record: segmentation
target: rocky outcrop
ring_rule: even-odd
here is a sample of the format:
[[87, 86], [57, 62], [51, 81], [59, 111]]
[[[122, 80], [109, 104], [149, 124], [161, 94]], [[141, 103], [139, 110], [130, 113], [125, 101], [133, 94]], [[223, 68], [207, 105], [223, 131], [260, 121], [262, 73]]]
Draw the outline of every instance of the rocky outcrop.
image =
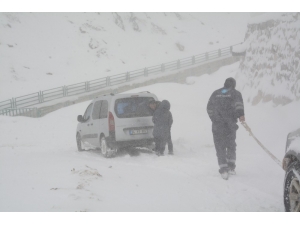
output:
[[300, 100], [300, 13], [284, 13], [280, 14], [273, 14], [273, 18], [265, 14], [260, 18], [256, 18], [248, 24], [248, 29], [245, 38], [246, 53], [240, 64], [239, 70], [237, 76], [239, 80], [238, 88], [242, 90], [246, 100], [255, 105], [261, 102], [267, 102], [271, 101], [276, 105], [284, 105], [290, 102]]

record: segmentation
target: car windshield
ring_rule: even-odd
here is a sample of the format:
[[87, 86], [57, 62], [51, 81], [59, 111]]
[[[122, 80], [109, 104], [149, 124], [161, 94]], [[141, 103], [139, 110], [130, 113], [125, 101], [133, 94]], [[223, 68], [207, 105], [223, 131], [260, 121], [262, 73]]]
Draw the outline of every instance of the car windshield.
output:
[[131, 98], [127, 98], [117, 99], [115, 103], [115, 112], [118, 118], [128, 118], [141, 117], [152, 116], [152, 114], [151, 110], [148, 105], [149, 99], [154, 100], [154, 98], [150, 97], [129, 97]]

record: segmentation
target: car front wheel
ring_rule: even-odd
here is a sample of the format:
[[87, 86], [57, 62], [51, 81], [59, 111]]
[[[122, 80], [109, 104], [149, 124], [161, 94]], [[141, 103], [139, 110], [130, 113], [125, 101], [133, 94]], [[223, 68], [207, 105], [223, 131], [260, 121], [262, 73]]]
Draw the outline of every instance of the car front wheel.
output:
[[300, 173], [300, 163], [298, 162], [293, 162], [289, 167], [287, 171], [285, 176], [284, 191], [284, 199], [285, 211], [288, 212], [300, 212], [300, 184], [299, 179], [293, 171], [297, 171], [299, 175]]
[[77, 134], [76, 137], [76, 139], [78, 151], [83, 151], [81, 138], [80, 134]]

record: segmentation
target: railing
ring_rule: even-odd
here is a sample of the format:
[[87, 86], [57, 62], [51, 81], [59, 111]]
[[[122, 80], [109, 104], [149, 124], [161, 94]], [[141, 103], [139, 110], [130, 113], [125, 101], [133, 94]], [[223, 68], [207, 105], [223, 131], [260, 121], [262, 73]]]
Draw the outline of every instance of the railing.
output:
[[42, 91], [23, 96], [18, 97], [14, 98], [4, 101], [0, 102], [0, 110], [22, 108], [27, 107], [62, 98], [70, 96], [78, 95], [87, 92], [98, 90], [106, 87], [115, 85], [127, 82], [144, 77], [168, 71], [171, 71], [180, 69], [198, 64], [202, 64], [211, 61], [227, 56], [231, 55], [233, 46], [231, 46], [208, 52], [190, 57], [181, 59], [174, 61], [162, 64], [141, 69], [128, 72], [106, 77], [84, 82], [55, 88]]
[[36, 117], [40, 117], [41, 115], [41, 111], [39, 109], [35, 108], [11, 108], [7, 109], [4, 109], [0, 110], [0, 115], [9, 116], [19, 116]]

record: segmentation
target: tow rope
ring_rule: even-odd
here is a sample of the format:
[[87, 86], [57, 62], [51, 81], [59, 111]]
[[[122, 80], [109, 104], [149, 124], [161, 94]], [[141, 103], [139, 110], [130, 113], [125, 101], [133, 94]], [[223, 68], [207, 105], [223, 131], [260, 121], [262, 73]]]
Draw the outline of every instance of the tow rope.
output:
[[252, 132], [250, 128], [247, 124], [246, 122], [241, 122], [241, 123], [249, 133], [249, 135], [253, 137], [254, 139], [262, 148], [281, 168], [281, 161], [274, 156], [262, 143], [258, 140]]

